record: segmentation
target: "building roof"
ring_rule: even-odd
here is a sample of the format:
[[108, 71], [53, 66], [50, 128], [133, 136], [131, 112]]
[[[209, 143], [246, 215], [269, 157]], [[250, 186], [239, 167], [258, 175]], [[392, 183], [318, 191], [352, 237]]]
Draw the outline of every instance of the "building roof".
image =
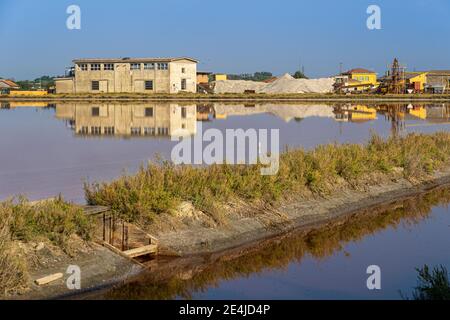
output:
[[189, 60], [198, 64], [198, 60], [192, 58], [186, 57], [169, 57], [163, 58], [165, 57], [149, 58], [133, 58], [125, 57], [123, 58], [98, 58], [76, 59], [72, 61], [75, 63], [119, 63], [123, 62], [134, 63], [159, 62], [171, 62], [181, 60]]
[[450, 76], [450, 70], [431, 70], [427, 72], [429, 73], [427, 74], [438, 75], [443, 75]]
[[353, 68], [355, 69], [347, 70], [349, 71], [343, 73], [343, 74], [347, 74], [362, 73], [373, 73], [375, 74], [376, 72], [366, 69], [362, 68]]
[[418, 72], [414, 71], [416, 72], [405, 72], [405, 78], [409, 80], [410, 79], [418, 76], [422, 74], [426, 73], [428, 72]]
[[213, 73], [211, 72], [197, 71], [197, 75], [210, 75]]
[[6, 86], [4, 87], [11, 88], [20, 88], [20, 86], [14, 82], [10, 80], [4, 79], [0, 79], [0, 82]]

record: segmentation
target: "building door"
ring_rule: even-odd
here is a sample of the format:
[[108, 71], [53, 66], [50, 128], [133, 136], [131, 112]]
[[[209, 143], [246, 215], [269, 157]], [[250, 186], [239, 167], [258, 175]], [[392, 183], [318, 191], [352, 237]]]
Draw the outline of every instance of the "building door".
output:
[[131, 92], [131, 76], [127, 64], [116, 64], [114, 73], [115, 77], [115, 83], [114, 88], [115, 92]]
[[107, 93], [108, 91], [108, 81], [106, 80], [103, 80], [99, 81], [99, 91], [102, 92]]

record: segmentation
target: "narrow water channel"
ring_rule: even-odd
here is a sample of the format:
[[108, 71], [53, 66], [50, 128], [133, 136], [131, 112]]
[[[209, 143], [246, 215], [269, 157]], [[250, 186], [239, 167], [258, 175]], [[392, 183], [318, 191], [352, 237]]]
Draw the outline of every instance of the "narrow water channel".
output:
[[[217, 255], [179, 259], [160, 258], [147, 264], [150, 272], [128, 283], [101, 294], [101, 298], [116, 299], [395, 299], [410, 298], [417, 279], [416, 269], [426, 264], [430, 266], [443, 265], [450, 269], [450, 186], [433, 190], [427, 194], [398, 201], [378, 209], [359, 213], [340, 219], [313, 231], [301, 231], [262, 243], [250, 250], [230, 252], [224, 255]], [[378, 265], [381, 269], [381, 290], [368, 290], [366, 283], [368, 276], [366, 270], [369, 265]]]
[[450, 129], [450, 105], [441, 103], [429, 104], [386, 104], [382, 105], [342, 104], [337, 105], [285, 103], [259, 104], [227, 104], [223, 103], [197, 104], [152, 102], [135, 104], [103, 103], [82, 103], [2, 102], [0, 107], [0, 200], [22, 194], [33, 200], [50, 197], [61, 194], [68, 200], [84, 203], [83, 181], [106, 181], [116, 178], [125, 172], [133, 173], [142, 164], [159, 156], [168, 158], [176, 141], [170, 141], [173, 133], [182, 128], [196, 137], [209, 128], [215, 128], [223, 131], [227, 129], [279, 129], [281, 147], [299, 147], [309, 149], [321, 144], [332, 143], [364, 143], [373, 132], [385, 137], [392, 134], [404, 134], [410, 132], [432, 132]]

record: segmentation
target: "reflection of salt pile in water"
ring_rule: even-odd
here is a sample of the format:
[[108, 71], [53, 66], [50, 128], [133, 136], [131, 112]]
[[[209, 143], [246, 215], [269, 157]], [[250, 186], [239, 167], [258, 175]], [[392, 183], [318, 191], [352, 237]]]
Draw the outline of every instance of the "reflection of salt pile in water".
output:
[[328, 93], [333, 91], [334, 78], [306, 79], [294, 79], [290, 74], [286, 74], [270, 83], [240, 80], [224, 80], [215, 82], [214, 93], [242, 93], [246, 90], [253, 90], [258, 93], [269, 93], [273, 94], [280, 93]]
[[243, 105], [232, 105], [216, 103], [214, 105], [214, 109], [217, 114], [227, 117], [228, 116], [238, 116], [251, 115], [263, 113], [269, 113], [277, 116], [287, 122], [294, 118], [323, 117], [330, 118], [334, 118], [333, 107], [326, 105], [302, 105], [298, 106], [294, 105], [264, 104], [257, 104], [253, 107], [250, 108]]

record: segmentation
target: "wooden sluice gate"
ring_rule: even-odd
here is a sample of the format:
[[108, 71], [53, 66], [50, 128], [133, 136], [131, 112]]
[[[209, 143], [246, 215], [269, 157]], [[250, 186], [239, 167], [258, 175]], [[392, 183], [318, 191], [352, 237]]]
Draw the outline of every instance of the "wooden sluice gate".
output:
[[86, 214], [95, 218], [96, 218], [96, 223], [95, 238], [100, 241], [103, 245], [116, 253], [131, 259], [149, 255], [156, 255], [158, 252], [158, 240], [153, 236], [147, 233], [135, 225], [125, 221], [112, 212], [108, 207], [100, 206], [84, 206], [83, 209]]

